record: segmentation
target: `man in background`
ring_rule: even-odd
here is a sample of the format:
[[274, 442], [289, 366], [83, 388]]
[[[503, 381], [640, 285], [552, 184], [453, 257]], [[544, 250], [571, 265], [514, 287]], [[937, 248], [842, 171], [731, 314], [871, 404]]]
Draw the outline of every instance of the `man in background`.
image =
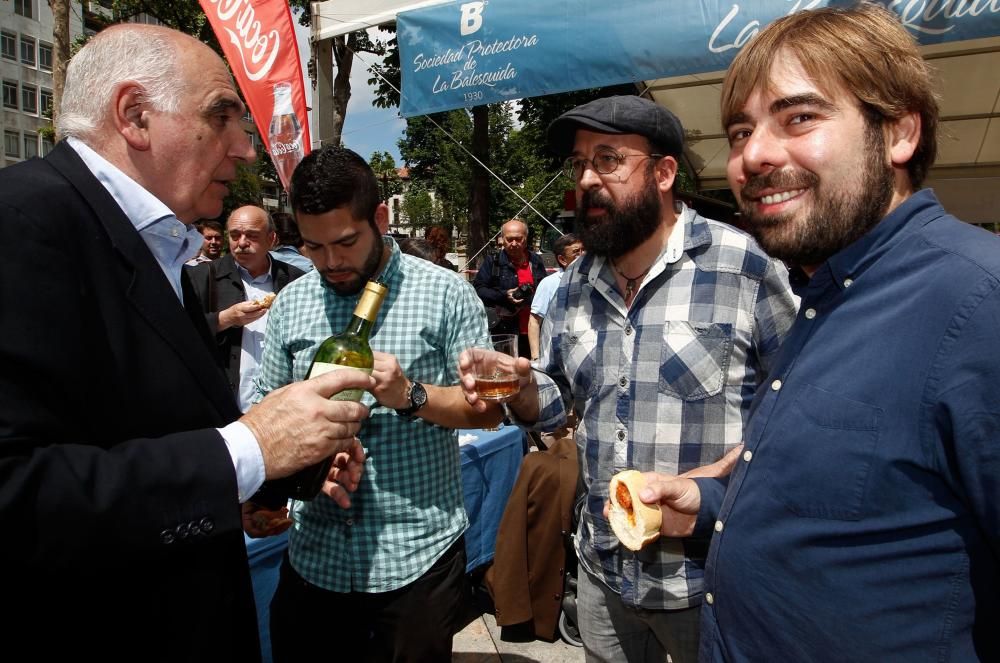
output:
[[286, 212], [275, 212], [270, 215], [276, 235], [275, 247], [271, 251], [272, 257], [298, 268], [303, 272], [308, 272], [314, 268], [312, 262], [301, 253], [302, 245], [302, 239], [293, 215]]
[[495, 334], [517, 334], [519, 338], [519, 356], [530, 357], [530, 347], [528, 341], [528, 323], [530, 316], [529, 308], [535, 287], [548, 274], [541, 258], [530, 250], [527, 243], [528, 231], [527, 225], [521, 219], [512, 219], [503, 225], [501, 231], [502, 250], [498, 254], [486, 256], [474, 280], [474, 286], [477, 294], [487, 307], [493, 307], [498, 321], [490, 331]]
[[531, 316], [529, 320], [528, 335], [530, 350], [530, 360], [536, 360], [539, 355], [539, 339], [541, 324], [547, 312], [549, 303], [555, 293], [565, 269], [578, 257], [584, 253], [583, 242], [576, 236], [570, 232], [559, 237], [553, 244], [553, 250], [558, 266], [558, 271], [545, 277], [537, 286], [530, 307]]
[[209, 328], [215, 335], [220, 366], [237, 400], [241, 411], [246, 412], [252, 403], [255, 392], [253, 383], [262, 355], [268, 310], [275, 295], [289, 283], [303, 274], [300, 269], [272, 257], [268, 249], [275, 244], [276, 235], [267, 211], [257, 206], [243, 206], [233, 211], [227, 221], [229, 252], [225, 257], [211, 263], [198, 265], [190, 270], [190, 278], [206, 316]]
[[667, 535], [714, 531], [705, 580], [701, 661], [1000, 661], [1000, 481], [1000, 414], [996, 394], [1000, 371], [995, 335], [1000, 325], [1000, 239], [947, 214], [930, 189], [918, 189], [935, 159], [939, 116], [930, 71], [912, 37], [891, 12], [873, 4], [855, 7], [798, 12], [771, 23], [735, 57], [722, 86], [722, 117], [730, 145], [727, 176], [749, 227], [769, 253], [797, 265], [792, 277], [802, 297], [800, 314], [775, 360], [769, 383], [754, 399], [741, 459], [727, 482], [664, 478], [641, 499], [663, 502]]
[[128, 24], [109, 27], [90, 40], [69, 62], [57, 129], [61, 139], [49, 155], [0, 170], [0, 230], [18, 238], [18, 248], [0, 263], [0, 495], [0, 515], [6, 531], [0, 557], [6, 575], [3, 592], [13, 609], [4, 616], [4, 631], [30, 644], [30, 659], [55, 660], [85, 657], [110, 661], [258, 661], [260, 654], [240, 507], [266, 479], [280, 478], [342, 450], [361, 451], [353, 439], [367, 408], [355, 403], [330, 403], [328, 396], [346, 387], [367, 387], [371, 378], [348, 370], [277, 392], [242, 417], [211, 356], [209, 332], [182, 266], [204, 243], [193, 222], [218, 216], [238, 164], [251, 162], [256, 155], [239, 122], [245, 110], [225, 64], [211, 49], [188, 35], [161, 27]]
[[186, 262], [186, 265], [191, 266], [217, 259], [222, 256], [224, 238], [222, 225], [219, 222], [212, 220], [197, 222], [196, 227], [204, 238], [204, 242], [197, 256]]

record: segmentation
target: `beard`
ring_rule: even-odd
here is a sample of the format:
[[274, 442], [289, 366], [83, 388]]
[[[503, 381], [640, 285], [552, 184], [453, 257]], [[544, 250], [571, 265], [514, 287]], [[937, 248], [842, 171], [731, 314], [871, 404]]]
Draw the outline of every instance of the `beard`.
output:
[[[844, 181], [841, 191], [823, 189], [821, 179], [812, 172], [777, 171], [749, 178], [738, 197], [738, 204], [750, 231], [764, 250], [771, 256], [791, 264], [809, 266], [819, 265], [864, 235], [881, 220], [892, 198], [893, 186], [893, 170], [885, 160], [885, 139], [878, 121], [866, 121], [864, 156], [860, 163], [856, 188]], [[785, 189], [807, 189], [815, 198], [814, 204], [797, 219], [791, 214], [768, 216], [756, 214], [752, 198], [768, 188]]]
[[[383, 257], [384, 246], [381, 236], [377, 230], [372, 226], [372, 232], [374, 236], [374, 242], [360, 269], [339, 270], [335, 272], [328, 270], [322, 272], [327, 285], [335, 291], [338, 295], [347, 296], [355, 295], [361, 292], [366, 284], [374, 277]], [[333, 281], [329, 278], [334, 274], [341, 275], [346, 272], [356, 273], [357, 277], [344, 281]]]
[[[593, 189], [584, 191], [575, 222], [575, 229], [587, 252], [613, 259], [628, 253], [650, 237], [661, 225], [662, 202], [657, 189], [651, 178], [652, 169], [646, 169], [641, 191], [627, 197], [619, 206], [605, 195]], [[600, 217], [588, 218], [587, 211], [595, 207], [603, 208], [607, 214]]]

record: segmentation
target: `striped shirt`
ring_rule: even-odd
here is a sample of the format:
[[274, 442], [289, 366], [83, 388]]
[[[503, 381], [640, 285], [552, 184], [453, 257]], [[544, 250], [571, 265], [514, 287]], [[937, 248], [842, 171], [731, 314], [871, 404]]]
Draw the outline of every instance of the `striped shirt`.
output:
[[[400, 418], [392, 409], [377, 405], [368, 392], [362, 401], [372, 409], [358, 435], [370, 455], [359, 487], [346, 511], [322, 494], [311, 502], [293, 502], [289, 555], [296, 572], [312, 584], [336, 592], [384, 592], [406, 586], [426, 572], [468, 526], [463, 499], [459, 450], [455, 431], [415, 419]], [[381, 277], [389, 289], [369, 339], [373, 350], [392, 353], [409, 379], [435, 385], [458, 384], [458, 353], [487, 339], [486, 313], [472, 286], [455, 273], [418, 258], [401, 254], [393, 239], [383, 238], [393, 252]], [[285, 287], [270, 309], [263, 356], [258, 379], [259, 397], [288, 383], [304, 378], [318, 346], [331, 334], [340, 332], [349, 321], [360, 295], [340, 296], [327, 286], [321, 274], [314, 270]]]
[[548, 431], [564, 424], [566, 406], [572, 405], [580, 416], [576, 437], [587, 498], [581, 512], [576, 544], [581, 566], [621, 595], [624, 604], [651, 609], [679, 609], [699, 604], [708, 539], [659, 539], [636, 554], [621, 546], [602, 514], [612, 474], [625, 469], [677, 474], [716, 460], [741, 441], [750, 399], [795, 317], [797, 302], [791, 292], [785, 267], [769, 259], [750, 237], [722, 223], [706, 220], [684, 207], [668, 243], [627, 310], [608, 261], [588, 253], [569, 266], [542, 325], [541, 357], [535, 365], [541, 409], [535, 429]]

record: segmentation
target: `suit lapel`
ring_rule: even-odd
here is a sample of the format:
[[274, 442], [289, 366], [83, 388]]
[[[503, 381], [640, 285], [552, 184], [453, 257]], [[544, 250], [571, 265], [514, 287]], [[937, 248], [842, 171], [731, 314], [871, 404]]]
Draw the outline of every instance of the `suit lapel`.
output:
[[[114, 199], [93, 175], [69, 145], [63, 140], [46, 158], [76, 189], [93, 210], [95, 222], [104, 229], [112, 245], [122, 258], [129, 274], [128, 283], [123, 283], [124, 295], [139, 315], [146, 320], [153, 333], [158, 334], [173, 349], [178, 361], [186, 367], [223, 418], [229, 419], [237, 411], [231, 393], [217, 369], [204, 336], [182, 306], [159, 265], [137, 231]], [[182, 274], [182, 291], [188, 306], [197, 308], [196, 294], [191, 287], [186, 274]], [[202, 326], [207, 327], [202, 315]]]

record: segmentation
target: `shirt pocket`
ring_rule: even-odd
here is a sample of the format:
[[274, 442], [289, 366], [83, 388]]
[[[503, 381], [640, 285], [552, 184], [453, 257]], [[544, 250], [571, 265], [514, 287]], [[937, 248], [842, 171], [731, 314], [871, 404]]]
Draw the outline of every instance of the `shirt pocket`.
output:
[[582, 392], [588, 397], [593, 396], [600, 384], [599, 377], [599, 369], [597, 361], [598, 345], [598, 333], [595, 329], [568, 330], [563, 336], [565, 375], [571, 378], [574, 388], [574, 392]]
[[769, 456], [768, 466], [776, 469], [768, 474], [771, 493], [792, 513], [801, 517], [849, 521], [860, 520], [864, 514], [865, 497], [878, 439], [882, 409], [808, 384], [800, 390], [790, 409], [789, 416], [772, 423], [784, 442], [763, 452]]
[[685, 321], [667, 321], [664, 330], [661, 354], [659, 388], [660, 392], [688, 401], [699, 400], [719, 394], [723, 389], [733, 346], [733, 325], [728, 323], [701, 323]]

